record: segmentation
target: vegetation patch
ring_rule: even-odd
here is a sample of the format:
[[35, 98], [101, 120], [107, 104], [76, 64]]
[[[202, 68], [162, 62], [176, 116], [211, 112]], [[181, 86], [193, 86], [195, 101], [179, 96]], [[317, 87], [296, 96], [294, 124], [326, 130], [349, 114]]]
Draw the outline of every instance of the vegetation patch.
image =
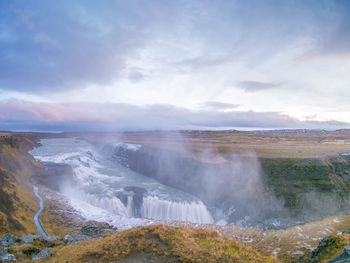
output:
[[200, 229], [191, 229], [179, 227], [174, 227], [162, 225], [151, 225], [153, 226], [140, 227], [120, 232], [114, 235], [107, 236], [99, 240], [96, 240], [58, 247], [52, 251], [53, 256], [46, 262], [104, 262], [123, 261], [127, 262], [128, 258], [155, 256], [165, 262], [243, 262], [280, 262], [272, 257], [265, 257], [255, 250], [228, 238], [224, 237], [213, 231]]

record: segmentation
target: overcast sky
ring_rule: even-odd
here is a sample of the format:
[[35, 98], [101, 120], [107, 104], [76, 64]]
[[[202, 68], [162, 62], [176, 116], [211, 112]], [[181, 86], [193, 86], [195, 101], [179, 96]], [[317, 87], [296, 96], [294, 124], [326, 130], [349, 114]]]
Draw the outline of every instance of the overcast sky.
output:
[[266, 128], [350, 128], [350, 1], [314, 0], [287, 1], [267, 0], [215, 0], [187, 0], [168, 1], [164, 0], [66, 1], [28, 1], [4, 0], [0, 3], [0, 130], [9, 129], [69, 130], [160, 129], [253, 127]]

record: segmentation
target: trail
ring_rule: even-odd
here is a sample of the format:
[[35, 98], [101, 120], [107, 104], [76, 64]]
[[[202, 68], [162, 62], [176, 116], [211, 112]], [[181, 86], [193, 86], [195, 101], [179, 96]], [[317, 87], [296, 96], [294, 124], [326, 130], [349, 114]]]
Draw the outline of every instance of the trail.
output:
[[48, 236], [41, 224], [39, 218], [40, 214], [44, 211], [44, 202], [38, 191], [38, 187], [31, 181], [34, 176], [30, 178], [30, 182], [33, 186], [33, 191], [35, 195], [39, 200], [40, 207], [39, 209], [36, 213], [33, 218], [35, 224], [38, 232], [40, 236], [44, 237], [42, 238], [47, 238]]

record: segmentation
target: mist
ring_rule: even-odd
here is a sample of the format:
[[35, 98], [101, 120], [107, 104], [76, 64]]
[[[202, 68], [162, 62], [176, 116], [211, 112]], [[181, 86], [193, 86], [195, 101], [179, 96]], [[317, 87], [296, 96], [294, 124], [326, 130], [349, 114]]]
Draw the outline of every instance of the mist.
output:
[[158, 137], [157, 147], [142, 146], [139, 151], [129, 151], [119, 147], [114, 153], [116, 159], [131, 169], [146, 176], [154, 178], [164, 184], [177, 188], [194, 195], [204, 202], [211, 213], [216, 223], [223, 224], [232, 224], [266, 227], [270, 226], [273, 219], [289, 216], [283, 205], [283, 200], [279, 200], [264, 182], [264, 174], [258, 158], [254, 152], [245, 152], [241, 154], [221, 154], [214, 145], [201, 146], [199, 150], [191, 149], [180, 133], [162, 133]]

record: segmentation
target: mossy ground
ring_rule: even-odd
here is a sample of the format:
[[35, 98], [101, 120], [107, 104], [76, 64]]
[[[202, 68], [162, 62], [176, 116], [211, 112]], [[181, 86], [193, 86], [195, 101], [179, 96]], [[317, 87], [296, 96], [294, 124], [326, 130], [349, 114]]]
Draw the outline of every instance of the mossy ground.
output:
[[344, 248], [349, 245], [350, 245], [350, 234], [343, 234], [341, 235], [336, 235], [328, 236], [321, 240], [318, 247], [313, 251], [307, 254], [303, 257], [298, 260], [298, 262], [303, 263], [325, 263], [340, 256], [340, 255], [344, 253]]

